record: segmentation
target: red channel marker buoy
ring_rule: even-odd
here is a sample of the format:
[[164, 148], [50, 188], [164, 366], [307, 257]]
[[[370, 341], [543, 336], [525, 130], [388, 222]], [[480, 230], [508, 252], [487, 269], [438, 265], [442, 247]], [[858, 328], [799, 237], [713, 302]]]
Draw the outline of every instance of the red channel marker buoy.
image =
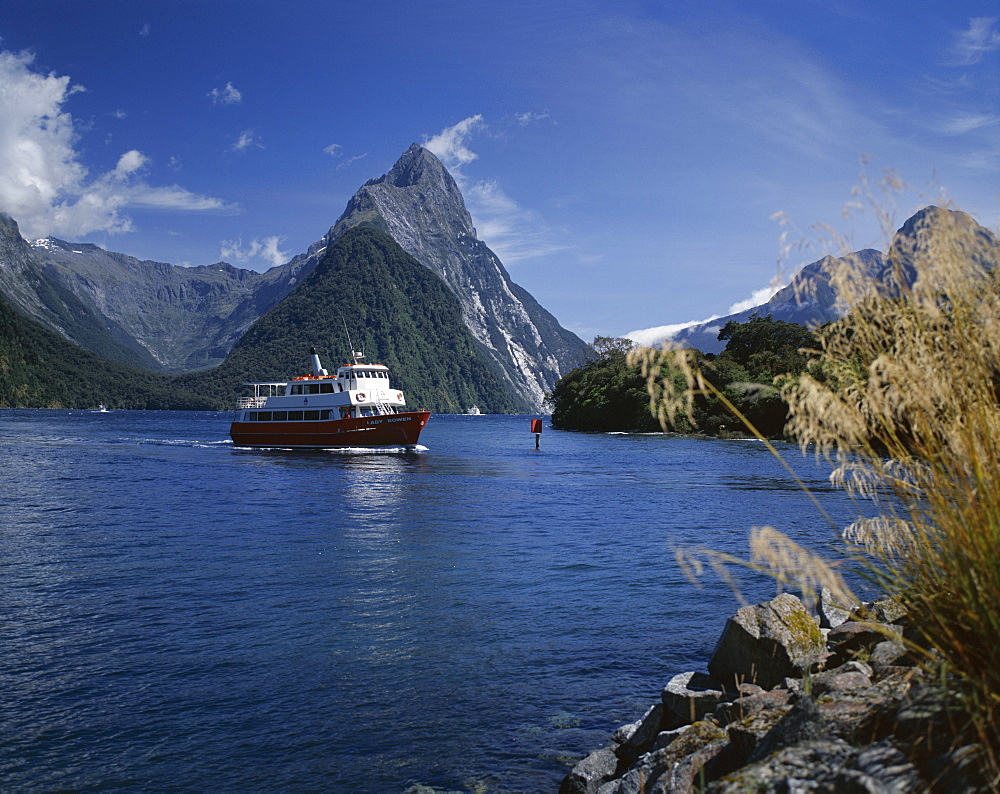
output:
[[542, 431], [542, 419], [531, 419], [531, 432], [535, 434], [536, 445], [536, 449], [540, 449], [540, 438]]

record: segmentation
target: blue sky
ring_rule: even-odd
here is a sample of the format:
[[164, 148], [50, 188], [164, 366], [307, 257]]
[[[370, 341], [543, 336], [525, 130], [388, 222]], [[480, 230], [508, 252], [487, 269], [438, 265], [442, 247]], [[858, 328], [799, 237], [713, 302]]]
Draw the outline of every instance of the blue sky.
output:
[[884, 247], [876, 213], [866, 207], [845, 219], [842, 211], [865, 172], [874, 190], [886, 169], [910, 184], [889, 208], [897, 226], [916, 208], [939, 198], [940, 190], [990, 228], [997, 228], [1000, 187], [1000, 0], [731, 0], [660, 2], [487, 2], [222, 0], [5, 0], [0, 16], [0, 208], [18, 220], [26, 236], [53, 235], [159, 261], [196, 265], [224, 260], [259, 271], [293, 257], [324, 234], [361, 183], [385, 173], [411, 142], [429, 145], [458, 178], [482, 239], [498, 253], [514, 279], [583, 339], [708, 318], [765, 292], [824, 251], [794, 243], [839, 234], [853, 247]]

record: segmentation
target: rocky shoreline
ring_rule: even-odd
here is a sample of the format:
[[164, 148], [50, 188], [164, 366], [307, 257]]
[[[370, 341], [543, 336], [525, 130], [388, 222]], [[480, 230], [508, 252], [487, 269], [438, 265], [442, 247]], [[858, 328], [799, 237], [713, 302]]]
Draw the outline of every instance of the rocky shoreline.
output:
[[583, 758], [562, 781], [560, 794], [652, 794], [656, 792], [915, 792], [919, 791], [984, 792], [992, 790], [979, 772], [979, 747], [957, 727], [966, 723], [958, 700], [916, 664], [910, 641], [919, 634], [899, 603], [888, 596], [866, 604], [838, 605], [824, 589], [813, 615], [796, 596], [785, 593], [766, 603], [744, 607], [728, 620], [705, 673], [687, 672], [673, 676], [660, 697], [636, 722], [617, 728], [607, 745]]

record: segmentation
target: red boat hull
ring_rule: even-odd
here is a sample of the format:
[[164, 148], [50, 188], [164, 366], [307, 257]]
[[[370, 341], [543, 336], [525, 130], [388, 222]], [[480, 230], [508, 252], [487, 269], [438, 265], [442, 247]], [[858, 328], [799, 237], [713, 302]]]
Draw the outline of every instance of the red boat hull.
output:
[[245, 422], [232, 422], [230, 433], [234, 445], [239, 447], [325, 449], [330, 448], [351, 447], [413, 446], [418, 443], [419, 436], [431, 413], [424, 411], [411, 412], [358, 418], [323, 421]]

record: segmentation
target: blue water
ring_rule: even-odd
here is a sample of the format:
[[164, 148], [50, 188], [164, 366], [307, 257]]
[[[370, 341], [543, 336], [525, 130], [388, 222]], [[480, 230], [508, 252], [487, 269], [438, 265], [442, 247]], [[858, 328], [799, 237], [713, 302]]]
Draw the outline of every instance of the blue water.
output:
[[[553, 792], [573, 761], [604, 743], [616, 725], [638, 718], [673, 673], [703, 668], [725, 620], [739, 605], [727, 588], [709, 576], [700, 590], [681, 575], [672, 552], [676, 546], [702, 545], [743, 555], [750, 527], [771, 524], [819, 550], [830, 549], [836, 534], [768, 452], [756, 442], [544, 431], [538, 452], [526, 417], [433, 416], [422, 438], [422, 449], [389, 454], [235, 450], [228, 440], [228, 413], [28, 411], [0, 411], [0, 611], [2, 615], [0, 784], [4, 790], [107, 789], [401, 792], [414, 785], [444, 791]], [[786, 445], [787, 458], [838, 522], [854, 516], [848, 501], [827, 486], [825, 469]], [[773, 597], [773, 583], [742, 575], [749, 601]]]

